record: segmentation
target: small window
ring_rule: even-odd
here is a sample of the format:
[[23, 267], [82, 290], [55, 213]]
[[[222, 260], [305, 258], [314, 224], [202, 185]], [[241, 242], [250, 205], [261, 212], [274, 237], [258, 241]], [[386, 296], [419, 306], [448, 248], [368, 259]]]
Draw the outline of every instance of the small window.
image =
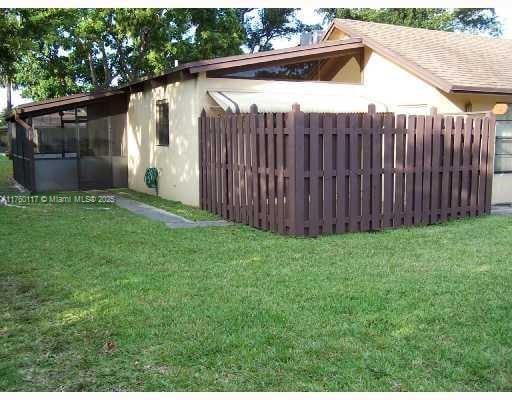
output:
[[169, 146], [169, 109], [168, 102], [164, 100], [160, 100], [162, 101], [157, 101], [156, 105], [157, 111], [156, 131], [157, 137], [157, 144], [160, 146]]
[[509, 104], [509, 110], [506, 114], [497, 116], [496, 127], [496, 136], [495, 159], [495, 173], [512, 173], [512, 110], [511, 112], [512, 105]]

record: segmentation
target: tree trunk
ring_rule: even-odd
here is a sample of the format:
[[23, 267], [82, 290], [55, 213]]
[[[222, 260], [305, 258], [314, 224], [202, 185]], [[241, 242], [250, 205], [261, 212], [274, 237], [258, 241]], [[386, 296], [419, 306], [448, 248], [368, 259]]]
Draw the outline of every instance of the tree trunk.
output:
[[12, 86], [11, 79], [9, 78], [7, 78], [5, 87], [6, 89], [6, 95], [7, 99], [6, 110], [8, 115], [9, 115], [12, 109]]
[[112, 77], [108, 63], [108, 60], [105, 47], [103, 43], [101, 45], [102, 58], [102, 62], [104, 71], [104, 85], [105, 87], [109, 87], [111, 83], [112, 79]]
[[94, 67], [93, 59], [92, 54], [92, 49], [90, 49], [88, 53], [88, 59], [90, 71], [91, 80], [94, 87], [97, 88], [98, 86], [96, 75]]

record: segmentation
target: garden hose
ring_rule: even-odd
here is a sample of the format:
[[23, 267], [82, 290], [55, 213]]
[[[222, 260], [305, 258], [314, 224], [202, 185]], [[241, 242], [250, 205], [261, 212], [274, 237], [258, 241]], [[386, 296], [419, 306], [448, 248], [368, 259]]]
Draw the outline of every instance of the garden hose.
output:
[[158, 195], [158, 179], [159, 173], [157, 169], [153, 167], [151, 167], [146, 170], [144, 178], [144, 181], [148, 188], [155, 188], [157, 197]]

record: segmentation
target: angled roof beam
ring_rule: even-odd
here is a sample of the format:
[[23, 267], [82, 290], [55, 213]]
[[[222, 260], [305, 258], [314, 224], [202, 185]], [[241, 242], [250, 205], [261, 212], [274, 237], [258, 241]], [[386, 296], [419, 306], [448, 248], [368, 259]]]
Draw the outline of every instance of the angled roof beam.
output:
[[340, 53], [346, 50], [364, 47], [360, 38], [352, 38], [348, 40], [326, 42], [320, 45], [306, 46], [299, 46], [291, 48], [258, 53], [251, 55], [232, 57], [221, 58], [193, 63], [189, 66], [190, 73], [196, 73], [219, 69], [231, 68], [247, 66], [266, 63], [281, 62], [279, 61], [307, 58], [313, 58], [326, 55]]

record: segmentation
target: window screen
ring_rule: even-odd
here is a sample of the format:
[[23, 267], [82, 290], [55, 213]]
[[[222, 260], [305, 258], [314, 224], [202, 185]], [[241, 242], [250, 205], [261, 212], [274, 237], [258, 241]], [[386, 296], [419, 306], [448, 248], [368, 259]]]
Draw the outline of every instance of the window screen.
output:
[[361, 79], [361, 68], [358, 59], [352, 54], [340, 56], [318, 59], [304, 62], [284, 63], [254, 67], [241, 67], [236, 69], [215, 71], [207, 72], [208, 77], [227, 78], [273, 80], [296, 81], [330, 81], [360, 83]]
[[169, 107], [167, 101], [161, 100], [163, 101], [157, 101], [156, 105], [157, 111], [156, 134], [157, 132], [157, 144], [160, 146], [169, 146]]
[[496, 143], [495, 166], [495, 173], [512, 173], [512, 103], [509, 106], [509, 110], [505, 115], [497, 116], [496, 127]]

